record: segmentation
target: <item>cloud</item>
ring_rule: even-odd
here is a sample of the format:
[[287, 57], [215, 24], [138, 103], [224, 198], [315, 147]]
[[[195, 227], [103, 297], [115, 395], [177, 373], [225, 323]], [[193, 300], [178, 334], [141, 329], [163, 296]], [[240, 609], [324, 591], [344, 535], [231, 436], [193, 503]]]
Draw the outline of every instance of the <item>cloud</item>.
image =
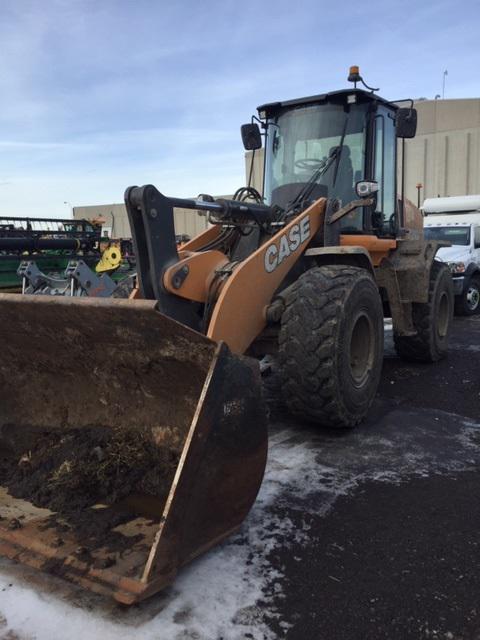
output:
[[[479, 11], [477, 2], [466, 0], [460, 12], [453, 0], [422, 4], [409, 0], [402, 4], [377, 0], [366, 7], [347, 0], [340, 13], [337, 6], [306, 0], [297, 6], [286, 0], [265, 3], [210, 0], [198, 5], [185, 0], [174, 3], [156, 3], [149, 0], [51, 0], [46, 4], [31, 0], [3, 0], [0, 25], [2, 96], [0, 115], [0, 179], [12, 181], [7, 190], [16, 196], [6, 200], [6, 188], [0, 191], [0, 210], [12, 209], [19, 215], [32, 206], [42, 214], [57, 210], [57, 202], [99, 202], [106, 198], [120, 200], [126, 177], [133, 176], [140, 182], [155, 178], [182, 196], [208, 189], [215, 193], [231, 191], [244, 180], [243, 154], [238, 129], [262, 102], [314, 94], [345, 87], [348, 66], [359, 63], [367, 81], [379, 87], [386, 98], [433, 96], [440, 91], [443, 70], [448, 67], [447, 97], [467, 97], [478, 92], [475, 82], [480, 55], [476, 43]], [[36, 200], [25, 197], [36, 189]], [[101, 177], [96, 182], [85, 178], [93, 175]]]

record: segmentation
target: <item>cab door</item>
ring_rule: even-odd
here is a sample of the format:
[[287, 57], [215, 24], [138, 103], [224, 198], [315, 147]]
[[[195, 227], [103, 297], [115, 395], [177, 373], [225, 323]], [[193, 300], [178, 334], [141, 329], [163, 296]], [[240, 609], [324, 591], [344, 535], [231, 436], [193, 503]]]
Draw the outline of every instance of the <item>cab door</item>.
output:
[[397, 143], [395, 128], [395, 115], [393, 110], [387, 109], [384, 105], [379, 105], [373, 120], [374, 137], [373, 146], [373, 178], [378, 184], [377, 203], [372, 215], [372, 226], [375, 233], [380, 236], [395, 236], [397, 229], [396, 165]]

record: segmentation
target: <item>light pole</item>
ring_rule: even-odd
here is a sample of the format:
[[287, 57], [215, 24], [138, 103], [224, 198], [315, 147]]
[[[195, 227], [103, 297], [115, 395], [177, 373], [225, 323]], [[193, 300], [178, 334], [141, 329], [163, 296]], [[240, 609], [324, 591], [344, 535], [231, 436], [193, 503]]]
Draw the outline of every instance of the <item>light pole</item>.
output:
[[73, 219], [73, 207], [69, 201], [64, 201], [64, 205], [67, 205], [69, 207], [70, 213], [71, 218]]
[[422, 183], [418, 183], [416, 184], [417, 194], [417, 208], [420, 209], [421, 191], [423, 185]]
[[446, 77], [448, 74], [448, 70], [445, 70], [443, 73], [443, 82], [442, 95], [442, 99], [444, 99], [445, 89], [445, 85]]

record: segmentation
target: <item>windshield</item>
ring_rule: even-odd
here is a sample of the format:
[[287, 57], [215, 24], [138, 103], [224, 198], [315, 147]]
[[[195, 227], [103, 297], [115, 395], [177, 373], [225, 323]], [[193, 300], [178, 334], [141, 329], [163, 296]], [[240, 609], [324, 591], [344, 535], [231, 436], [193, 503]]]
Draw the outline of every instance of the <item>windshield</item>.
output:
[[425, 227], [424, 232], [425, 237], [427, 240], [448, 241], [453, 245], [470, 246], [470, 227], [466, 226], [459, 227], [455, 226], [455, 227], [446, 226], [444, 227]]
[[355, 182], [363, 179], [365, 163], [365, 147], [366, 105], [349, 105], [327, 103], [296, 107], [283, 112], [267, 121], [267, 149], [265, 183], [265, 198], [267, 203], [284, 207], [296, 197], [322, 163], [327, 161], [335, 148], [342, 144], [338, 162], [334, 159], [330, 166], [319, 179], [311, 195], [312, 200], [325, 196], [338, 198], [345, 204], [357, 198], [354, 190]]

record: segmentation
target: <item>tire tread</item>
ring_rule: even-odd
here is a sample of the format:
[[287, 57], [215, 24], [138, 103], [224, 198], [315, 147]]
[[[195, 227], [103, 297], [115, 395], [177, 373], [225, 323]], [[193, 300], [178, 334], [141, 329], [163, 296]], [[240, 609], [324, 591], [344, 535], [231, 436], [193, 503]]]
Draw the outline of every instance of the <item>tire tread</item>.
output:
[[[434, 322], [433, 313], [433, 299], [435, 292], [437, 282], [442, 276], [443, 272], [450, 274], [447, 266], [437, 261], [434, 261], [430, 270], [429, 287], [429, 299], [427, 303], [413, 303], [412, 309], [413, 322], [418, 334], [411, 336], [402, 336], [394, 334], [394, 345], [398, 356], [407, 361], [433, 362], [441, 359], [446, 356], [446, 352], [442, 351], [435, 347], [433, 339], [433, 326]], [[452, 284], [451, 297], [453, 302], [453, 286]]]
[[[293, 415], [333, 427], [351, 427], [359, 423], [365, 416], [372, 402], [367, 402], [364, 410], [354, 416], [346, 410], [341, 400], [341, 391], [334, 382], [332, 371], [338, 355], [336, 351], [336, 339], [344, 301], [353, 287], [363, 278], [373, 279], [365, 269], [341, 265], [332, 265], [313, 268], [303, 274], [289, 290], [285, 303], [286, 307], [282, 317], [279, 335], [279, 362], [282, 373], [282, 389], [288, 409]], [[303, 315], [303, 321], [299, 312], [303, 307], [308, 309], [309, 313]]]

